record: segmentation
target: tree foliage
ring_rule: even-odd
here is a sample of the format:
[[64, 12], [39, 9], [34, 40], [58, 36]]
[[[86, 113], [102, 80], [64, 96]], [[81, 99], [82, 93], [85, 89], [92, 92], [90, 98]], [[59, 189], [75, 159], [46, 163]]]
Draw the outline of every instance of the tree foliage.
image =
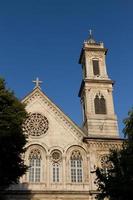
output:
[[22, 157], [22, 154], [25, 152], [24, 147], [26, 143], [26, 136], [23, 134], [22, 125], [27, 116], [27, 114], [25, 110], [25, 106], [16, 98], [13, 92], [6, 88], [5, 81], [2, 79], [0, 79], [0, 190], [2, 190], [6, 188], [12, 184], [18, 182], [20, 176], [21, 176], [25, 173], [27, 168], [24, 164]]
[[125, 127], [123, 130], [125, 138], [121, 149], [119, 150], [111, 150], [109, 156], [108, 155], [107, 165], [110, 161], [112, 163], [112, 167], [110, 168], [104, 169], [98, 168], [96, 169], [96, 173], [97, 177], [96, 182], [98, 189], [99, 192], [96, 198], [99, 200], [103, 200], [105, 197], [110, 199], [111, 200], [126, 200], [133, 199], [133, 109], [128, 113], [128, 117], [124, 120]]

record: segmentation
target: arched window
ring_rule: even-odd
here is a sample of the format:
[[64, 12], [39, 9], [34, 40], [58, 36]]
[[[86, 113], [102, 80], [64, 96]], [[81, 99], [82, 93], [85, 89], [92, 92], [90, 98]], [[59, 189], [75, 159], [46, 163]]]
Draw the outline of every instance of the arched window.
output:
[[59, 150], [55, 149], [56, 150], [53, 150], [51, 154], [52, 166], [52, 182], [56, 183], [60, 182], [61, 167], [61, 163], [62, 157], [61, 152]]
[[60, 178], [59, 177], [59, 170], [60, 168], [58, 163], [53, 163], [53, 182], [59, 182]]
[[41, 154], [39, 150], [38, 149], [34, 149], [30, 152], [29, 159], [29, 166], [30, 164], [29, 173], [29, 182], [40, 182], [41, 176]]
[[93, 67], [93, 73], [95, 76], [99, 76], [100, 74], [99, 64], [99, 60], [94, 59], [93, 61], [92, 59]]
[[106, 102], [103, 95], [96, 95], [96, 96], [94, 100], [95, 110], [95, 114], [107, 114], [106, 107]]
[[94, 100], [95, 110], [95, 114], [100, 114], [100, 99], [98, 95], [97, 94]]
[[82, 157], [79, 151], [78, 150], [76, 151], [77, 150], [73, 151], [70, 159], [71, 167], [71, 182], [82, 182], [83, 180], [83, 170], [82, 161]]

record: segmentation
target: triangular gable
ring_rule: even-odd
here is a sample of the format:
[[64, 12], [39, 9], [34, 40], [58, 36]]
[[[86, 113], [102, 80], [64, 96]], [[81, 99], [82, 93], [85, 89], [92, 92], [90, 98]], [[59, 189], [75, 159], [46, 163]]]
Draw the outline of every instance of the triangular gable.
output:
[[62, 121], [69, 130], [71, 130], [71, 131], [75, 137], [79, 139], [81, 141], [82, 139], [85, 135], [85, 133], [65, 114], [64, 114], [62, 110], [49, 99], [46, 95], [46, 94], [43, 93], [39, 87], [37, 87], [23, 99], [22, 102], [28, 105], [29, 104], [33, 103], [37, 100], [39, 100], [47, 105], [50, 111], [55, 113], [53, 114]]

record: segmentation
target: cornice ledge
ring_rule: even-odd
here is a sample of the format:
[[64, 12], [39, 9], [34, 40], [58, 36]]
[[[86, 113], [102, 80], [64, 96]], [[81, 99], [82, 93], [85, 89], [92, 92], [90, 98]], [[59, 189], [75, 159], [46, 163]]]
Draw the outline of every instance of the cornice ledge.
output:
[[83, 138], [83, 142], [94, 141], [94, 140], [97, 141], [97, 140], [100, 141], [120, 141], [122, 142], [126, 139], [122, 138], [117, 137], [119, 136], [114, 137], [110, 137], [100, 136], [101, 137], [97, 136], [86, 136], [84, 137]]
[[93, 83], [105, 83], [114, 85], [115, 81], [108, 79], [90, 79], [86, 78], [84, 81], [84, 82]]
[[[12, 194], [16, 195], [23, 194], [23, 195], [28, 194], [26, 195], [30, 194], [28, 195], [33, 194], [51, 194], [49, 195], [53, 194], [51, 195], [60, 194], [70, 194], [77, 195], [77, 191], [79, 196], [80, 195], [86, 194], [86, 196], [89, 192], [89, 189], [88, 191], [80, 190], [30, 190], [26, 189], [28, 190], [8, 190], [7, 189], [6, 194]], [[4, 195], [4, 192], [3, 193]]]
[[96, 137], [98, 138], [94, 137], [84, 137], [83, 140], [83, 142], [87, 143], [89, 146], [98, 148], [102, 149], [100, 148], [104, 149], [102, 148], [115, 149], [113, 148], [117, 149], [120, 149], [123, 143], [124, 139], [118, 138], [117, 137], [113, 138], [109, 138], [105, 137], [107, 138]]

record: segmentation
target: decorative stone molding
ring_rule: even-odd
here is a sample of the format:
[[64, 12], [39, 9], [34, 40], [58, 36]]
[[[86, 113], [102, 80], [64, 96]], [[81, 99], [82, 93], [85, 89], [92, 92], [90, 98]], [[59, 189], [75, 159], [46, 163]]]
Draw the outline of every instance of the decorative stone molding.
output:
[[100, 161], [99, 164], [101, 167], [101, 168], [105, 169], [109, 169], [113, 168], [113, 164], [110, 160], [109, 162], [109, 158], [108, 154], [103, 154], [102, 156], [101, 154], [99, 161]]
[[62, 157], [62, 156], [61, 152], [57, 149], [56, 149], [51, 152], [51, 156], [50, 157], [53, 162], [57, 163], [57, 162], [61, 161]]
[[112, 139], [114, 138], [105, 138], [104, 140], [104, 136], [101, 140], [101, 138], [90, 138], [88, 137], [87, 139], [87, 137], [82, 140], [87, 143], [89, 148], [102, 149], [109, 149], [107, 150], [112, 149], [121, 149], [123, 143], [123, 139], [117, 138]]
[[33, 148], [35, 149], [32, 149], [29, 155], [29, 159], [32, 159], [33, 157], [36, 158], [40, 158], [41, 160], [41, 154], [38, 148]]

